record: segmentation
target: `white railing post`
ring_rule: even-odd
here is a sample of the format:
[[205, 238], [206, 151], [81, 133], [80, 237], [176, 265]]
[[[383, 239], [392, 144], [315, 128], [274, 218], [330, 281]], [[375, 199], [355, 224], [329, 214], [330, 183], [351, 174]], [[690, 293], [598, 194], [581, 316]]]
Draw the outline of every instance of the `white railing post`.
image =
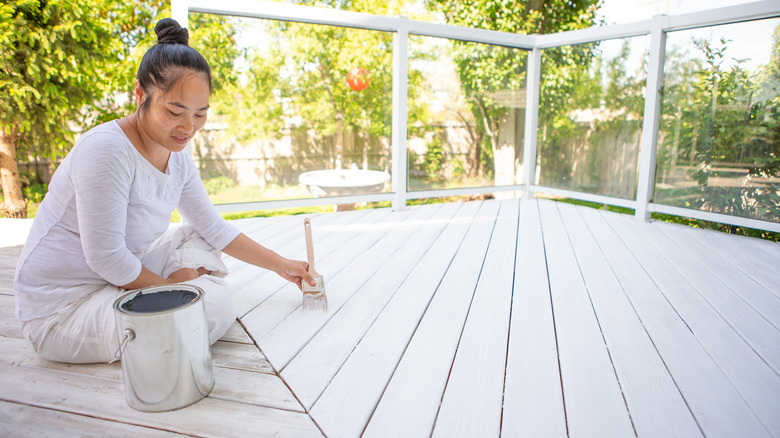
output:
[[523, 181], [524, 186], [523, 193], [523, 198], [531, 198], [535, 195], [531, 188], [535, 183], [537, 155], [538, 110], [540, 97], [540, 80], [541, 58], [541, 48], [535, 47], [528, 55], [526, 85], [526, 103], [525, 124], [523, 158]]
[[[189, 29], [188, 22], [188, 17], [189, 9], [188, 0], [171, 0], [171, 18], [177, 21], [181, 27]], [[183, 151], [194, 159], [198, 159], [193, 155], [191, 142], [188, 142]]]
[[407, 183], [407, 110], [408, 88], [408, 45], [409, 29], [407, 21], [403, 16], [401, 20], [397, 31], [394, 35], [393, 48], [392, 124], [392, 149], [391, 156], [392, 178], [392, 186], [395, 193], [392, 204], [393, 210], [402, 210], [406, 208]]
[[181, 27], [188, 28], [188, 4], [187, 0], [171, 0], [171, 17], [178, 22]]
[[641, 142], [635, 216], [639, 219], [645, 221], [650, 219], [649, 204], [652, 198], [655, 182], [658, 133], [660, 121], [661, 105], [661, 91], [663, 84], [663, 74], [665, 57], [666, 34], [668, 26], [669, 17], [664, 15], [658, 15], [653, 18], [652, 23], [649, 60], [646, 85], [644, 113]]

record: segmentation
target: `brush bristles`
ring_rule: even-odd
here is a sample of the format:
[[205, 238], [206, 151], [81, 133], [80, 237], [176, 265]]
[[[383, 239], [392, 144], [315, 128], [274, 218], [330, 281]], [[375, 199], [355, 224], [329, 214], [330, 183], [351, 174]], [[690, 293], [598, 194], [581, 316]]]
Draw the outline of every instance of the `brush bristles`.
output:
[[324, 289], [324, 281], [322, 277], [315, 277], [314, 279], [316, 284], [312, 286], [305, 282], [303, 284], [303, 294], [302, 311], [305, 313], [323, 313], [327, 312], [327, 298]]
[[323, 313], [327, 312], [327, 298], [324, 291], [304, 291], [303, 296], [302, 309], [303, 313]]

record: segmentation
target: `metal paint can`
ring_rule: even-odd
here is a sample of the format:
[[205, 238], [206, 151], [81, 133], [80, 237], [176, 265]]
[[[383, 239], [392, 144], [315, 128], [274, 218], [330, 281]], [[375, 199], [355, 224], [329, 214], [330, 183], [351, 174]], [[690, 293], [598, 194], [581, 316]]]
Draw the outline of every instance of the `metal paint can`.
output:
[[148, 412], [159, 412], [179, 409], [191, 405], [208, 395], [215, 385], [202, 288], [181, 284], [173, 284], [139, 289], [123, 294], [113, 304], [120, 341], [118, 350], [121, 360], [128, 406], [137, 410]]

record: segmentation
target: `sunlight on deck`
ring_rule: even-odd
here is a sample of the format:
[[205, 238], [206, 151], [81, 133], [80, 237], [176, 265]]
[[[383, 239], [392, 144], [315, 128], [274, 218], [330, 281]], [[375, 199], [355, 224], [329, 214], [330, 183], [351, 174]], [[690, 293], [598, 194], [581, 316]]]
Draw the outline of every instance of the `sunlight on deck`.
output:
[[[37, 357], [24, 340], [14, 316], [11, 277], [18, 248], [5, 248], [0, 278], [0, 368], [0, 433], [14, 436], [46, 433], [229, 436], [249, 435], [318, 436], [499, 436], [780, 436], [780, 331], [780, 244], [660, 222], [643, 223], [629, 216], [544, 200], [512, 200], [424, 205], [401, 211], [381, 209], [311, 215], [319, 270], [325, 277], [330, 308], [327, 315], [302, 315], [300, 291], [272, 274], [226, 257], [242, 321], [213, 348], [217, 387], [206, 399], [180, 411], [142, 415], [126, 406], [119, 364], [78, 366], [51, 363]], [[303, 256], [302, 216], [236, 220], [241, 230], [286, 256]]]

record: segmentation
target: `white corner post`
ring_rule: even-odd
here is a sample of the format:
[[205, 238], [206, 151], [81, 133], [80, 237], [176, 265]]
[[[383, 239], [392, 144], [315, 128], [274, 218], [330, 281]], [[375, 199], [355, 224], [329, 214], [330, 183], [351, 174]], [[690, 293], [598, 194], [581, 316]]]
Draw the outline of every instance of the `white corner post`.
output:
[[[187, 0], [171, 0], [171, 18], [177, 21], [182, 28], [187, 28], [189, 32], [188, 24], [188, 12], [189, 12]], [[194, 159], [192, 148], [192, 143], [188, 142], [183, 151]]]
[[188, 4], [186, 0], [171, 0], [171, 18], [177, 21], [181, 27], [188, 28]]
[[525, 123], [523, 157], [523, 198], [534, 198], [534, 193], [531, 187], [535, 185], [537, 154], [538, 120], [540, 91], [541, 48], [535, 47], [532, 51], [528, 53], [527, 64], [526, 87], [526, 102]]
[[392, 185], [394, 193], [392, 204], [393, 210], [406, 210], [407, 178], [407, 140], [408, 58], [408, 40], [409, 36], [407, 18], [399, 17], [398, 31], [394, 34], [393, 49], [392, 116], [392, 150], [391, 154], [392, 170]]
[[646, 221], [650, 219], [649, 205], [653, 195], [656, 175], [656, 165], [658, 133], [660, 123], [661, 105], [661, 92], [663, 84], [666, 38], [669, 17], [664, 15], [658, 15], [653, 18], [650, 46], [650, 50], [646, 86], [643, 124], [642, 129], [635, 215], [638, 220]]

